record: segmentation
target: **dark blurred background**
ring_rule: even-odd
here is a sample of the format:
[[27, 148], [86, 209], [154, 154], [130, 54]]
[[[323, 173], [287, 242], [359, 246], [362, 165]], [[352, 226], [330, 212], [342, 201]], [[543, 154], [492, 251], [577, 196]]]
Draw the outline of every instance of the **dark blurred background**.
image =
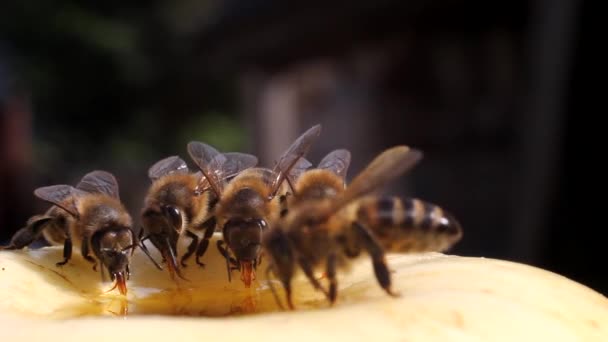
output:
[[6, 242], [28, 217], [48, 207], [31, 194], [36, 187], [58, 183], [76, 183], [83, 174], [98, 167], [113, 172], [120, 181], [122, 199], [137, 219], [148, 184], [147, 167], [167, 155], [178, 154], [188, 161], [185, 146], [189, 140], [204, 140], [223, 151], [238, 150], [257, 154], [268, 167], [298, 134], [320, 122], [324, 131], [308, 156], [315, 163], [333, 148], [349, 148], [353, 154], [349, 179], [385, 147], [405, 143], [425, 151], [423, 162], [386, 192], [407, 196], [414, 196], [439, 204], [459, 218], [465, 229], [464, 239], [451, 251], [455, 254], [501, 258], [540, 266], [568, 276], [606, 294], [608, 281], [598, 269], [603, 263], [594, 254], [602, 247], [597, 238], [578, 236], [567, 199], [572, 197], [572, 127], [577, 124], [576, 110], [581, 104], [582, 65], [589, 54], [585, 35], [583, 2], [574, 0], [538, 1], [296, 1], [260, 0], [238, 1], [172, 1], [99, 2], [22, 0], [1, 2], [0, 9], [0, 242]]

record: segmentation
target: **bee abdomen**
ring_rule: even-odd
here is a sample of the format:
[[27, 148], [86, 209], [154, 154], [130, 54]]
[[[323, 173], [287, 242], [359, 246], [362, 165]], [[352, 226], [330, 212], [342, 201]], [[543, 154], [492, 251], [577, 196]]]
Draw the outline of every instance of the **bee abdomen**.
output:
[[363, 202], [358, 209], [357, 216], [359, 221], [374, 233], [385, 249], [396, 252], [413, 251], [443, 250], [459, 240], [462, 234], [460, 224], [448, 213], [438, 206], [418, 199], [410, 198], [403, 199], [392, 197], [381, 197]]

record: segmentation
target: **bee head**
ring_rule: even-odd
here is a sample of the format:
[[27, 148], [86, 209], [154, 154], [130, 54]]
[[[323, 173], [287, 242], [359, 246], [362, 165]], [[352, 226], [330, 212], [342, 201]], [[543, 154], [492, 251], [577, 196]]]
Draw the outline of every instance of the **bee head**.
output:
[[129, 267], [132, 250], [134, 245], [132, 232], [129, 228], [121, 227], [113, 227], [97, 231], [91, 238], [92, 249], [95, 254], [101, 263], [101, 267], [106, 269], [110, 275], [111, 280], [116, 282], [112, 289], [118, 287], [120, 293], [124, 295], [127, 293], [126, 282], [130, 275], [130, 271]]
[[261, 250], [262, 235], [267, 226], [266, 221], [262, 219], [233, 219], [226, 222], [224, 226], [224, 237], [226, 242], [235, 256], [240, 265], [241, 275], [241, 279], [248, 288], [255, 277], [255, 270]]
[[181, 278], [185, 279], [182, 275], [176, 259], [177, 244], [182, 227], [182, 216], [180, 210], [173, 206], [160, 206], [162, 207], [149, 208], [144, 211], [142, 217], [144, 239], [149, 240], [160, 253], [167, 264], [171, 278], [175, 280], [175, 274]]

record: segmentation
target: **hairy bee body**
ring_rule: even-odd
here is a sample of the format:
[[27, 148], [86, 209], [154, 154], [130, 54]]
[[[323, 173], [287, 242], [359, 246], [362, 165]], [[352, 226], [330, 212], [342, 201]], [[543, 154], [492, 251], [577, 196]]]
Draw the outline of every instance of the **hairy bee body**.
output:
[[136, 246], [135, 237], [132, 230], [132, 221], [131, 217], [119, 199], [117, 182], [113, 175], [105, 171], [97, 170], [85, 175], [76, 187], [68, 185], [56, 185], [35, 189], [34, 194], [41, 199], [53, 204], [44, 215], [36, 215], [29, 219], [26, 226], [17, 231], [12, 238], [10, 244], [2, 249], [20, 249], [29, 245], [42, 235], [50, 244], [63, 244], [63, 261], [57, 263], [58, 267], [64, 265], [71, 259], [74, 246], [84, 259], [94, 264], [94, 270], [100, 265], [103, 281], [106, 268], [122, 294], [127, 294], [126, 281], [129, 277], [130, 254]]
[[[217, 205], [215, 213], [218, 225], [222, 232], [223, 240], [218, 242], [218, 247], [221, 253], [229, 260], [231, 265], [227, 266], [233, 269], [239, 269], [241, 273], [241, 279], [248, 288], [256, 278], [255, 270], [261, 261], [261, 238], [267, 227], [267, 222], [278, 218], [281, 211], [281, 200], [289, 189], [286, 183], [281, 184], [278, 190], [273, 189], [273, 182], [277, 176], [273, 170], [262, 168], [251, 168], [243, 171], [227, 184]], [[230, 269], [228, 275], [230, 280]], [[225, 248], [224, 244], [230, 247]], [[276, 191], [276, 195], [272, 194]]]
[[[337, 288], [335, 274], [338, 269], [348, 269], [351, 260], [360, 257], [363, 251], [371, 256], [376, 277], [381, 287], [391, 295], [390, 276], [384, 257], [385, 253], [412, 253], [432, 251], [443, 252], [456, 243], [462, 236], [461, 226], [451, 215], [436, 205], [417, 199], [402, 199], [394, 197], [366, 196], [354, 202], [326, 218], [324, 216], [332, 205], [332, 198], [319, 198], [312, 200], [299, 202], [265, 237], [265, 246], [271, 254], [282, 248], [284, 254], [291, 254], [284, 260], [295, 260], [316, 289], [325, 292], [331, 302], [335, 301]], [[294, 269], [286, 263], [281, 271], [281, 262], [272, 261], [280, 275], [286, 276], [285, 282], [293, 276]], [[325, 291], [313, 274], [319, 271], [325, 272], [330, 283], [329, 290]], [[287, 303], [292, 306], [290, 298]]]
[[[422, 153], [406, 146], [396, 146], [378, 155], [348, 186], [344, 186], [344, 175], [350, 161], [350, 154], [344, 150], [337, 150], [327, 155], [317, 169], [304, 172], [297, 181], [295, 195], [290, 201], [289, 211], [272, 224], [272, 228], [263, 238], [264, 251], [270, 258], [269, 270], [279, 278], [286, 292], [288, 307], [293, 308], [291, 296], [291, 281], [298, 265], [316, 289], [324, 292], [331, 304], [337, 298], [337, 280], [336, 273], [339, 268], [348, 268], [350, 260], [358, 257], [365, 251], [371, 258], [375, 276], [380, 286], [390, 295], [395, 295], [391, 288], [391, 280], [385, 256], [385, 252], [402, 252], [444, 251], [458, 241], [462, 234], [460, 225], [451, 215], [436, 205], [416, 199], [401, 199], [394, 197], [371, 195], [369, 194], [414, 166], [421, 159]], [[323, 270], [329, 283], [327, 291], [320, 283], [314, 273]]]
[[68, 219], [69, 234], [73, 245], [77, 250], [81, 250], [83, 243], [87, 243], [92, 246], [92, 237], [97, 233], [104, 233], [117, 228], [124, 228], [123, 232], [120, 233], [121, 237], [115, 241], [116, 247], [121, 250], [134, 244], [134, 240], [131, 232], [132, 220], [130, 216], [120, 201], [104, 194], [89, 194], [78, 199], [76, 207], [81, 216], [77, 219]]
[[161, 207], [171, 206], [180, 209], [179, 214], [181, 219], [181, 223], [179, 229], [179, 234], [182, 234], [187, 228], [195, 231], [199, 230], [199, 226], [207, 219], [214, 206], [217, 201], [210, 191], [199, 192], [199, 186], [202, 175], [194, 173], [171, 173], [153, 182], [145, 198], [145, 200], [142, 220], [145, 227], [152, 233], [157, 233], [162, 228], [165, 223], [165, 218]]
[[[360, 248], [355, 246], [357, 237], [353, 235], [352, 224], [356, 222], [370, 231], [386, 252], [402, 253], [406, 252], [443, 251], [461, 237], [461, 229], [459, 224], [453, 216], [434, 204], [419, 199], [382, 196], [366, 196], [354, 201], [331, 217], [320, 231], [327, 231], [338, 237], [330, 237], [342, 244], [346, 255], [353, 255]], [[311, 169], [301, 174], [297, 180], [295, 187], [296, 196], [290, 196], [290, 206], [297, 208], [299, 204], [314, 201], [321, 201], [335, 197], [346, 189], [345, 181], [338, 171], [345, 171], [349, 164], [350, 158], [346, 151], [342, 149], [340, 161], [341, 168], [325, 169]], [[336, 150], [328, 155], [325, 160], [330, 162], [335, 159]], [[315, 245], [322, 244], [323, 237], [316, 239]], [[326, 161], [325, 166], [335, 165], [335, 162], [328, 164]], [[319, 210], [312, 208], [308, 210]]]
[[[141, 216], [144, 235], [160, 251], [163, 258], [167, 263], [171, 278], [175, 280], [176, 275], [184, 279], [179, 266], [186, 267], [185, 260], [198, 250], [196, 261], [198, 265], [205, 266], [199, 259], [204, 252], [215, 227], [212, 211], [218, 200], [213, 193], [203, 189], [205, 183], [203, 175], [199, 172], [195, 173], [187, 171], [184, 161], [176, 157], [169, 157], [158, 162], [151, 168], [149, 172], [152, 183], [145, 198]], [[186, 253], [182, 256], [178, 265], [177, 241], [184, 236], [189, 236], [192, 240]], [[199, 245], [200, 233], [205, 232], [203, 237], [204, 244]], [[160, 169], [159, 166], [169, 165], [177, 170], [169, 168]]]
[[68, 220], [72, 217], [62, 209], [56, 206], [51, 206], [44, 215], [35, 215], [29, 219], [27, 225], [30, 225], [37, 220], [43, 217], [54, 217], [54, 219], [48, 222], [45, 226], [42, 232], [43, 237], [50, 245], [63, 245], [68, 236]]
[[344, 190], [345, 186], [345, 180], [331, 171], [326, 169], [313, 169], [307, 171], [300, 175], [296, 182], [295, 189], [296, 196], [290, 196], [290, 206], [296, 206], [299, 202], [323, 199], [333, 197]]
[[272, 183], [276, 175], [272, 170], [263, 168], [251, 168], [243, 171], [238, 175], [227, 185], [217, 206], [216, 215], [218, 224], [221, 228], [227, 220], [236, 217], [244, 219], [259, 218], [275, 219], [280, 214], [280, 197], [285, 195], [288, 190], [286, 183], [282, 184], [277, 195], [271, 198], [272, 188]]
[[[219, 200], [215, 209], [216, 222], [224, 238], [217, 242], [218, 251], [225, 257], [229, 282], [231, 279], [231, 270], [240, 270], [241, 279], [246, 287], [250, 287], [252, 282], [256, 277], [256, 269], [261, 260], [261, 240], [269, 221], [276, 220], [286, 208], [286, 197], [289, 189], [288, 184], [294, 176], [293, 172], [302, 166], [301, 160], [320, 133], [320, 125], [316, 125], [305, 132], [291, 144], [279, 159], [273, 169], [254, 167], [257, 163], [257, 157], [231, 153], [232, 161], [226, 156], [222, 157], [216, 149], [205, 143], [193, 141], [188, 144], [189, 154], [204, 175], [211, 189]], [[230, 174], [235, 176], [226, 185], [222, 180], [221, 175]]]
[[[214, 147], [198, 142], [193, 142], [188, 145], [189, 151], [195, 161], [206, 166], [199, 172], [190, 172], [185, 162], [179, 156], [170, 156], [159, 161], [150, 167], [148, 174], [152, 182], [146, 198], [142, 212], [142, 222], [144, 234], [143, 240], [149, 239], [161, 253], [168, 266], [171, 278], [175, 280], [175, 274], [184, 280], [179, 267], [187, 267], [185, 261], [196, 252], [196, 263], [200, 266], [204, 266], [200, 259], [206, 251], [216, 226], [215, 206], [219, 203], [221, 191], [228, 182], [240, 172], [257, 164], [257, 158], [251, 155], [239, 153], [219, 153]], [[177, 258], [177, 242], [183, 235], [191, 239], [186, 252], [182, 255], [178, 265]]]

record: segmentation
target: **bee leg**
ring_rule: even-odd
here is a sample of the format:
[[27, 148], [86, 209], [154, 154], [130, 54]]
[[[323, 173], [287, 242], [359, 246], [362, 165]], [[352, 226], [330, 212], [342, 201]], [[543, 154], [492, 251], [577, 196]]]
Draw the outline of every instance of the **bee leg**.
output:
[[227, 249], [224, 247], [225, 243], [223, 240], [218, 240], [217, 243], [217, 247], [220, 253], [225, 257], [226, 261], [226, 266], [228, 275], [229, 283], [231, 280], [231, 271], [235, 269], [239, 269], [238, 266], [238, 262], [232, 257], [230, 255]]
[[268, 266], [266, 270], [266, 276], [268, 283], [269, 287], [274, 298], [276, 303], [280, 310], [284, 310], [284, 308], [282, 304], [275, 288], [273, 284], [273, 282], [270, 278], [271, 273], [275, 275], [274, 269], [272, 266]]
[[394, 297], [399, 296], [399, 294], [391, 290], [391, 281], [390, 272], [387, 266], [384, 250], [377, 241], [370, 233], [367, 229], [358, 223], [353, 223], [353, 227], [360, 237], [364, 247], [367, 251], [372, 259], [374, 271], [376, 277], [381, 287], [390, 295]]
[[231, 265], [236, 266], [234, 265], [238, 266], [237, 260], [230, 256], [230, 255], [228, 251], [225, 246], [225, 242], [222, 240], [218, 240], [217, 243], [217, 247], [219, 251], [228, 261]]
[[85, 240], [82, 243], [81, 249], [81, 253], [84, 259], [89, 262], [93, 264], [93, 270], [96, 271], [97, 271], [97, 262], [94, 258], [89, 255], [89, 245], [87, 239], [83, 239]]
[[291, 283], [289, 282], [285, 283], [283, 285], [286, 295], [287, 304], [290, 310], [294, 310], [295, 309], [292, 298]]
[[199, 260], [205, 253], [208, 247], [210, 238], [212, 237], [215, 230], [216, 225], [216, 221], [215, 217], [212, 217], [203, 223], [203, 227], [205, 228], [205, 232], [202, 240], [197, 249], [196, 254], [196, 262], [199, 266], [203, 267], [206, 265]]
[[335, 302], [337, 297], [337, 280], [336, 276], [337, 260], [336, 254], [333, 252], [329, 254], [326, 263], [326, 272], [329, 283], [329, 289], [328, 298], [332, 306]]
[[41, 234], [46, 224], [53, 218], [49, 217], [43, 217], [41, 218], [32, 219], [32, 223], [18, 230], [13, 236], [8, 246], [0, 246], [0, 250], [8, 250], [21, 249], [29, 245], [37, 239]]
[[299, 259], [298, 257], [298, 262], [301, 268], [315, 289], [321, 291], [329, 300], [329, 293], [324, 289], [315, 276], [313, 272], [313, 270], [309, 262], [305, 259], [301, 257]]
[[62, 266], [66, 264], [70, 259], [72, 255], [72, 243], [70, 238], [67, 238], [64, 242], [64, 247], [63, 252], [64, 260], [56, 263], [56, 266]]
[[187, 249], [187, 251], [182, 257], [180, 261], [181, 266], [183, 267], [187, 267], [187, 265], [185, 262], [188, 258], [192, 256], [194, 253], [198, 244], [199, 240], [197, 235], [187, 230], [186, 231], [186, 235], [192, 239], [191, 243], [190, 244]]

